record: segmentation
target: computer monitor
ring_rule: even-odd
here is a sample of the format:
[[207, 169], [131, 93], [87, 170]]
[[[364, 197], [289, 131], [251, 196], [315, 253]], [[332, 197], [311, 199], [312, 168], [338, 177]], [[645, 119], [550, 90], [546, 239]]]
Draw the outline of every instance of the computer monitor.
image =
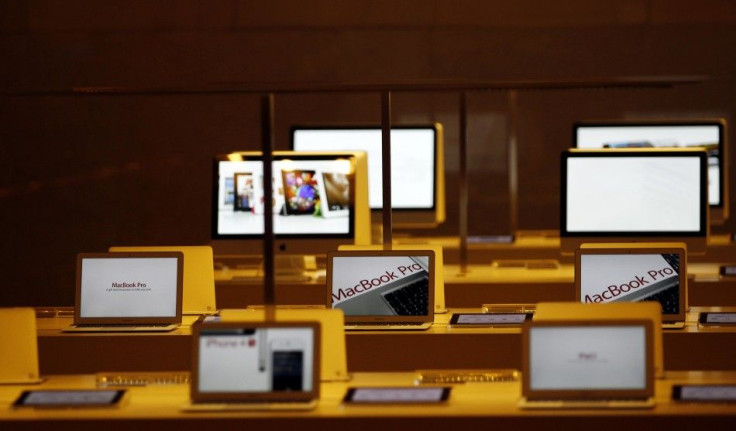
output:
[[689, 252], [704, 253], [709, 229], [707, 194], [707, 153], [701, 149], [632, 149], [612, 151], [608, 150], [578, 150], [572, 149], [561, 153], [561, 201], [560, 230], [562, 253], [571, 254], [584, 242], [686, 242]]
[[[445, 221], [445, 201], [443, 131], [441, 124], [393, 126], [391, 133], [392, 220], [395, 227], [404, 228], [433, 228]], [[366, 151], [368, 155], [369, 202], [376, 222], [381, 221], [380, 211], [383, 207], [382, 168], [382, 132], [380, 126], [292, 126], [291, 131], [291, 148], [296, 151], [350, 151], [357, 150]]]
[[342, 244], [370, 244], [370, 215], [367, 198], [366, 157], [364, 152], [312, 152], [306, 153], [274, 152], [272, 170], [273, 198], [271, 208], [265, 208], [263, 196], [263, 166], [261, 152], [236, 152], [217, 156], [214, 161], [212, 203], [212, 245], [216, 255], [258, 255], [262, 253], [262, 242], [264, 234], [264, 211], [272, 211], [276, 254], [324, 254]]
[[729, 216], [727, 147], [726, 142], [726, 121], [719, 119], [706, 120], [639, 121], [638, 120], [616, 121], [578, 122], [573, 124], [573, 146], [582, 149], [607, 148], [683, 148], [702, 147], [708, 151], [708, 200], [710, 207], [710, 221], [715, 224], [722, 224]]

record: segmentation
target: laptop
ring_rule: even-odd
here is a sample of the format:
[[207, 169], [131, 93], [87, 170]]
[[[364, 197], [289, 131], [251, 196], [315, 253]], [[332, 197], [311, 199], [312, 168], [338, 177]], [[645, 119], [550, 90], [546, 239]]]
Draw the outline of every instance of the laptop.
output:
[[0, 319], [3, 323], [0, 327], [0, 357], [4, 363], [0, 368], [0, 384], [33, 384], [42, 382], [39, 371], [36, 316], [33, 308], [0, 308]]
[[158, 251], [180, 251], [184, 255], [183, 282], [182, 315], [217, 314], [214, 274], [213, 251], [211, 246], [204, 246], [114, 246], [109, 248], [109, 252]]
[[193, 352], [190, 388], [190, 402], [181, 409], [185, 411], [294, 410], [308, 410], [316, 407], [320, 390], [320, 325], [317, 321], [241, 322], [220, 322], [200, 322], [193, 326]]
[[522, 332], [523, 352], [522, 395], [520, 407], [526, 409], [558, 409], [563, 408], [588, 409], [627, 408], [631, 409], [652, 408], [654, 404], [653, 327], [651, 320], [611, 320], [571, 321], [534, 321], [524, 327]]
[[687, 306], [687, 274], [686, 261], [687, 251], [685, 243], [586, 243], [576, 250], [575, 273], [576, 299], [584, 303], [628, 302], [651, 301], [658, 302], [662, 309], [662, 327], [666, 329], [679, 329], [685, 326]]
[[328, 253], [327, 268], [327, 306], [342, 310], [345, 315], [346, 330], [426, 330], [433, 324], [434, 312], [435, 255], [432, 250], [364, 250], [362, 251], [340, 251]]
[[83, 253], [78, 255], [77, 262], [76, 303], [73, 324], [62, 331], [67, 332], [128, 332], [132, 331], [159, 332], [171, 331], [180, 325], [182, 320], [183, 264], [183, 254], [179, 252], [111, 252], [109, 253]]

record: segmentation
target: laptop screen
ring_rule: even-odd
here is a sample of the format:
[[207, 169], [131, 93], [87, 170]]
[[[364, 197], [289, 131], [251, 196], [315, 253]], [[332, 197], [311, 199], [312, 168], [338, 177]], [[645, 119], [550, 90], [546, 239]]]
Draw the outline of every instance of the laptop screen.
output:
[[145, 257], [145, 253], [135, 256], [124, 253], [111, 253], [106, 255], [88, 256], [80, 256], [79, 271], [78, 301], [79, 317], [83, 319], [108, 318], [176, 318], [180, 313], [179, 307], [181, 284], [181, 259], [175, 252], [165, 256], [155, 257], [151, 254]]
[[579, 258], [579, 300], [584, 303], [594, 303], [624, 301], [632, 302], [639, 301], [659, 301], [664, 315], [679, 315], [681, 310], [680, 302], [685, 299], [680, 297], [681, 293], [680, 260], [681, 255], [677, 253], [633, 253], [617, 254], [601, 252], [587, 253], [583, 250]]
[[433, 262], [433, 253], [425, 251], [377, 251], [373, 252], [343, 252], [331, 253], [328, 262], [328, 286], [330, 286], [329, 299], [333, 308], [343, 309], [347, 322], [353, 318], [378, 317], [378, 316], [408, 319], [428, 317], [433, 311], [433, 278], [430, 273]]
[[239, 395], [257, 398], [269, 398], [269, 394], [275, 398], [285, 394], [289, 397], [297, 398], [305, 396], [309, 397], [318, 390], [319, 380], [318, 361], [315, 356], [318, 352], [318, 329], [316, 324], [287, 325], [265, 324], [261, 325], [239, 324], [205, 325], [199, 329], [195, 356], [196, 377], [193, 381], [193, 394], [207, 398], [237, 399]]
[[529, 387], [530, 391], [627, 390], [639, 391], [647, 388], [648, 372], [647, 333], [644, 325], [569, 326], [533, 326], [529, 328], [528, 346]]

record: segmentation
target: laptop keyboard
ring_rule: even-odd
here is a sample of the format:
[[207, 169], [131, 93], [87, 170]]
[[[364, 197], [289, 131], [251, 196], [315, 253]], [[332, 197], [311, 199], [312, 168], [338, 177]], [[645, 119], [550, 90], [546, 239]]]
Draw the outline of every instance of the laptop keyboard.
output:
[[677, 254], [662, 254], [662, 256], [667, 263], [679, 274], [679, 259]]
[[680, 301], [679, 294], [679, 287], [676, 285], [648, 297], [643, 300], [646, 301], [658, 301], [661, 305], [663, 314], [678, 314]]
[[428, 314], [429, 300], [428, 296], [429, 282], [428, 278], [423, 278], [410, 284], [385, 294], [384, 297], [395, 311], [397, 315], [408, 316], [422, 316]]

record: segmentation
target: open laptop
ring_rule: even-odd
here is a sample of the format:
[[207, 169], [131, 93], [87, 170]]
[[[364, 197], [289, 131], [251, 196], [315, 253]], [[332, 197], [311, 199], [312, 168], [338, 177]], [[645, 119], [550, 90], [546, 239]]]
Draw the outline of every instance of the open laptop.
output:
[[183, 411], [288, 410], [307, 410], [315, 407], [319, 398], [320, 382], [320, 324], [315, 321], [243, 322], [220, 322], [196, 323], [193, 328], [193, 352], [190, 397], [190, 403], [183, 407]]
[[381, 330], [385, 329], [418, 330], [428, 329], [433, 324], [435, 269], [434, 252], [430, 250], [364, 250], [362, 251], [340, 251], [328, 253], [327, 270], [327, 304], [333, 308], [343, 310], [345, 316], [346, 330]]
[[519, 407], [527, 409], [572, 408], [576, 409], [595, 408], [649, 408], [654, 407], [653, 326], [650, 320], [601, 320], [588, 321], [556, 321], [532, 322], [524, 327], [522, 332], [523, 352], [522, 397]]
[[66, 332], [126, 332], [131, 331], [164, 332], [171, 331], [180, 325], [182, 320], [183, 253], [179, 252], [113, 252], [109, 253], [82, 253], [77, 256], [76, 304], [74, 314], [74, 324], [62, 330]]
[[651, 301], [659, 302], [662, 309], [662, 327], [668, 329], [679, 329], [685, 326], [687, 303], [687, 275], [686, 260], [687, 252], [685, 243], [585, 243], [576, 251], [575, 272], [576, 300], [586, 303], [628, 302]]

